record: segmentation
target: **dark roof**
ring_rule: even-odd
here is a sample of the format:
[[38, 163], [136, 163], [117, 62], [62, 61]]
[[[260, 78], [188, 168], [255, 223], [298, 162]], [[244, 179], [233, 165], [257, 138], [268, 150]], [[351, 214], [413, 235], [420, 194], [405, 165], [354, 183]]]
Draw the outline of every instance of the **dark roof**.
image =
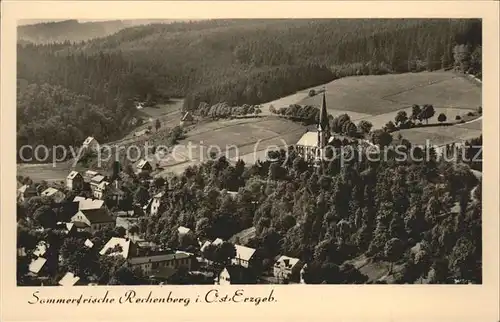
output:
[[109, 215], [105, 209], [99, 208], [101, 209], [95, 209], [81, 210], [81, 211], [87, 218], [91, 223], [102, 223], [115, 222], [115, 220]]

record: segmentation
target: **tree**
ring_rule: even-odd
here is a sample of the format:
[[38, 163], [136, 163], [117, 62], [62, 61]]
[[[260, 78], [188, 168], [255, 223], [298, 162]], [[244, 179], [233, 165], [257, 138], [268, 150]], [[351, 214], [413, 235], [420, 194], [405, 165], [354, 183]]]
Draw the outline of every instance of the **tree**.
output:
[[149, 200], [150, 196], [148, 191], [145, 187], [141, 186], [139, 186], [136, 190], [134, 196], [135, 201], [141, 205], [144, 205]]
[[362, 133], [366, 134], [370, 132], [373, 126], [374, 125], [370, 122], [365, 120], [361, 120], [358, 124], [358, 129], [360, 129]]
[[153, 180], [153, 184], [156, 189], [158, 189], [162, 188], [165, 184], [166, 181], [165, 180], [163, 177], [155, 177]]
[[54, 228], [57, 222], [56, 214], [55, 213], [52, 209], [52, 208], [47, 205], [43, 205], [36, 210], [33, 215], [33, 219], [41, 226], [45, 228]]
[[277, 114], [277, 112], [276, 108], [272, 105], [270, 105], [269, 108], [270, 113], [275, 114]]
[[400, 257], [402, 254], [404, 250], [403, 244], [399, 238], [393, 238], [386, 242], [384, 249], [384, 253], [386, 257], [390, 262], [390, 267], [388, 275], [392, 273], [393, 266], [393, 263], [397, 261]]
[[391, 134], [383, 130], [374, 130], [372, 134], [372, 141], [373, 143], [382, 147], [388, 146], [392, 141], [392, 139], [393, 139]]
[[471, 45], [459, 44], [453, 48], [453, 55], [455, 63], [455, 67], [459, 69], [460, 71], [465, 72], [463, 73], [468, 72], [470, 66], [471, 60]]
[[439, 122], [441, 123], [445, 122], [447, 118], [445, 114], [444, 113], [440, 113], [442, 114], [439, 114], [438, 119]]
[[460, 121], [461, 120], [461, 116], [460, 115], [456, 115], [455, 120]]
[[419, 116], [422, 111], [422, 110], [419, 105], [414, 104], [412, 107], [412, 111], [411, 118], [413, 120], [420, 120]]
[[232, 244], [228, 242], [223, 242], [223, 243], [217, 246], [215, 250], [214, 257], [215, 261], [223, 265], [227, 265], [231, 260], [233, 258], [236, 256], [236, 250], [233, 244]]
[[396, 116], [395, 119], [396, 124], [399, 126], [403, 125], [404, 124], [408, 121], [408, 117], [406, 111], [399, 111]]
[[155, 128], [157, 132], [161, 127], [161, 123], [159, 119], [156, 119], [155, 124]]
[[111, 179], [112, 181], [117, 179], [121, 170], [121, 165], [119, 161], [114, 161], [112, 164], [112, 172]]
[[419, 116], [419, 118], [425, 120], [428, 125], [428, 119], [432, 118], [434, 116], [435, 112], [434, 108], [432, 105], [428, 104], [425, 104]]
[[385, 131], [390, 132], [388, 133], [396, 131], [397, 129], [395, 125], [392, 121], [388, 121], [384, 127]]

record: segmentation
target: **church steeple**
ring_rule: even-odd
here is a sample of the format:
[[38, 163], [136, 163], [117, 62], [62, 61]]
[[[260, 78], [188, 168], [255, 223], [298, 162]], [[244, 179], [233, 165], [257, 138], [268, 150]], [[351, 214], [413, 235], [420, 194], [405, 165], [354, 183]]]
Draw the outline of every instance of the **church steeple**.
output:
[[324, 90], [323, 94], [322, 105], [320, 110], [318, 126], [318, 131], [328, 131], [329, 129], [329, 124], [327, 111], [326, 106], [326, 95]]
[[322, 153], [323, 148], [327, 145], [330, 134], [329, 122], [327, 110], [326, 105], [326, 95], [324, 90], [323, 94], [322, 105], [320, 109], [320, 111], [317, 131], [318, 135], [318, 150], [319, 154], [323, 154]]

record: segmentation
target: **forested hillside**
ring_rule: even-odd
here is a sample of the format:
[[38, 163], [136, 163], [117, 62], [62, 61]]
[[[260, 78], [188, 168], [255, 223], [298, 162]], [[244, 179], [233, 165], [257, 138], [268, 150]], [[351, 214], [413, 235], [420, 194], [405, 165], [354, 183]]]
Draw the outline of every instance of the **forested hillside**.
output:
[[[124, 131], [123, 125], [134, 110], [130, 101], [135, 98], [146, 100], [160, 101], [172, 96], [186, 97], [184, 109], [197, 109], [201, 102], [212, 104], [225, 101], [230, 105], [259, 104], [308, 87], [315, 86], [346, 75], [396, 73], [454, 67], [476, 74], [481, 71], [481, 24], [480, 20], [354, 19], [319, 20], [219, 20], [157, 24], [127, 28], [109, 36], [75, 44], [66, 43], [41, 45], [18, 45], [18, 77], [30, 83], [57, 85], [76, 93], [87, 95], [104, 116], [109, 113], [118, 121], [103, 137], [115, 136]], [[34, 101], [24, 102], [25, 96], [19, 95], [18, 113], [25, 114], [22, 107], [33, 103], [46, 104], [45, 97], [33, 97]], [[93, 128], [84, 128], [76, 115], [69, 121], [86, 134], [92, 134]], [[28, 128], [44, 123], [47, 119], [39, 118], [34, 123], [20, 124]], [[56, 115], [61, 111], [56, 103], [51, 114]]]
[[[100, 37], [104, 37], [131, 26], [151, 23], [155, 20], [126, 20], [122, 21], [118, 20], [102, 21], [80, 22], [76, 20], [67, 20], [63, 21], [49, 22], [23, 25], [18, 27], [18, 36], [20, 40], [36, 43], [49, 43], [70, 41], [71, 42], [79, 42]], [[163, 22], [170, 22], [167, 20], [160, 20]]]

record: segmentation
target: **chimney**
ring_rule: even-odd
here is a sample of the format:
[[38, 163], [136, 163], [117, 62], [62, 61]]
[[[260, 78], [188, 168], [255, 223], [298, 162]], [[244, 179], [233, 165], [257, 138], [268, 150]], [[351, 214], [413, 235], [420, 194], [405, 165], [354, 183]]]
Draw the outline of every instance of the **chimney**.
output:
[[283, 260], [286, 268], [287, 267], [289, 266], [289, 259], [285, 259]]

